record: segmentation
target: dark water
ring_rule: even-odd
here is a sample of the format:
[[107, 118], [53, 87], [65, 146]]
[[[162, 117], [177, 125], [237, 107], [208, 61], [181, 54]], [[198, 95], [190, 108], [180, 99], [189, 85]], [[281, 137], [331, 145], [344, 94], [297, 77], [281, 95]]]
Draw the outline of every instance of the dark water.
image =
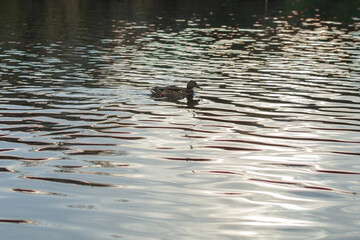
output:
[[[360, 233], [360, 79], [360, 5], [353, 1], [147, 1], [0, 1], [0, 177], [0, 226], [2, 239], [357, 239]], [[202, 87], [191, 100], [171, 101], [151, 98], [149, 90], [152, 86], [173, 84], [184, 86], [188, 80], [196, 80]]]

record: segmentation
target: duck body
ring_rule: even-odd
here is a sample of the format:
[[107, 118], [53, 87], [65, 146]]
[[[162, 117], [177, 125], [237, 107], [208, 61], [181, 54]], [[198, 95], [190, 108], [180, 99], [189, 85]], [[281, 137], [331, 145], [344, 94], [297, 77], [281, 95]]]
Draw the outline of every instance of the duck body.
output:
[[164, 97], [170, 99], [180, 99], [186, 97], [192, 96], [194, 93], [193, 88], [200, 88], [195, 81], [192, 80], [187, 83], [187, 87], [185, 88], [178, 87], [173, 85], [165, 87], [155, 87], [151, 89], [152, 96], [157, 97]]

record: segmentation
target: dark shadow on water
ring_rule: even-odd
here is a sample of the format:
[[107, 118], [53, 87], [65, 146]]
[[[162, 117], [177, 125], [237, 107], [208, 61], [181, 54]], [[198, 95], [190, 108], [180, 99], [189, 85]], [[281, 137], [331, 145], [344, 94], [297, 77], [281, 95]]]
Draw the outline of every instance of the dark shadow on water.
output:
[[187, 99], [187, 108], [195, 108], [196, 105], [199, 105], [200, 99], [194, 99], [193, 96], [188, 96]]
[[[200, 99], [194, 99], [194, 96], [188, 96], [185, 98], [179, 99], [166, 98], [162, 98], [154, 97], [152, 98], [156, 101], [160, 101], [176, 103], [179, 107], [183, 107], [192, 109], [196, 107], [195, 106], [199, 105]], [[186, 104], [184, 101], [186, 99]]]

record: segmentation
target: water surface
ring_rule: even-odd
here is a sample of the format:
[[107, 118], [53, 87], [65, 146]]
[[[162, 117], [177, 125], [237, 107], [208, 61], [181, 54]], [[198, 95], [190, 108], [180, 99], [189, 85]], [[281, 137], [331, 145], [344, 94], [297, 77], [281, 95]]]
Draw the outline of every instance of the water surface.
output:
[[[242, 239], [355, 239], [359, 236], [360, 148], [360, 59], [359, 8], [354, 1], [329, 1], [325, 3], [308, 1], [139, 1], [4, 1], [0, 2], [0, 144], [1, 206], [0, 223], [3, 238], [11, 239]], [[159, 85], [185, 85], [188, 80], [196, 80], [202, 87], [193, 98], [174, 101], [151, 98], [149, 88]]]

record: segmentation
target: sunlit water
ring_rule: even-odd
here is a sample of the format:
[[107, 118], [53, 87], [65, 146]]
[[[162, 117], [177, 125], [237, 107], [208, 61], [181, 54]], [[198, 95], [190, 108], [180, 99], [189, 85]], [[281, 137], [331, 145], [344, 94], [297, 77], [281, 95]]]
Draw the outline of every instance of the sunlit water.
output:
[[[47, 1], [40, 7], [33, 0], [24, 5], [3, 3], [0, 31], [0, 136], [0, 206], [1, 238], [8, 239], [300, 239], [356, 239], [360, 233], [359, 203], [360, 183], [360, 73], [360, 19], [355, 16], [340, 20], [321, 9], [298, 9], [294, 5], [284, 12], [282, 8], [286, 1], [267, 5], [262, 1], [229, 7], [220, 11], [216, 4], [200, 12], [186, 5], [175, 14], [170, 3], [165, 8], [120, 2], [76, 2]], [[149, 89], [154, 86], [173, 85], [185, 86], [188, 80], [196, 80], [203, 89], [197, 91], [193, 99], [174, 101], [152, 98]]]

